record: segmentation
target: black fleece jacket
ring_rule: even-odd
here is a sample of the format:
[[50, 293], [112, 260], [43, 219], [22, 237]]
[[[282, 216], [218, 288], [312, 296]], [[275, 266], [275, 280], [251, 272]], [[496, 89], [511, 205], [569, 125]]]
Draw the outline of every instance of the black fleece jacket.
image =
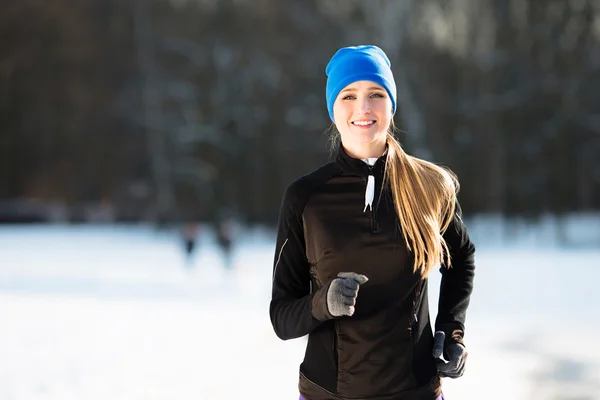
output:
[[[434, 400], [441, 392], [441, 384], [432, 355], [432, 334], [427, 297], [427, 279], [413, 272], [413, 256], [406, 248], [395, 212], [391, 193], [387, 187], [382, 188], [385, 154], [371, 167], [361, 160], [349, 157], [340, 146], [336, 160], [293, 182], [286, 191], [281, 207], [274, 263], [270, 316], [276, 334], [283, 340], [309, 335], [305, 358], [300, 367], [299, 390], [306, 400], [345, 399], [406, 400]], [[441, 267], [442, 281], [435, 329], [445, 331], [447, 339], [462, 342], [466, 312], [472, 290], [474, 274], [474, 248], [458, 211], [444, 236], [450, 250], [452, 268]], [[353, 317], [334, 318], [327, 309], [326, 295], [329, 285], [339, 272], [354, 272], [366, 275], [370, 280], [360, 288]], [[375, 199], [371, 210], [363, 211], [365, 190], [369, 173], [375, 177]]]

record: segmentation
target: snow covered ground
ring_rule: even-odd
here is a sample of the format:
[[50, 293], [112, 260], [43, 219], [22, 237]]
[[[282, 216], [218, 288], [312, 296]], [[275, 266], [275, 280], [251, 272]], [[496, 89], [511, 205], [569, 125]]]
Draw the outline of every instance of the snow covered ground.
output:
[[[0, 400], [97, 400], [204, 399], [208, 400], [254, 398], [281, 400], [297, 398], [297, 371], [303, 355], [304, 339], [282, 342], [273, 333], [268, 316], [271, 270], [274, 247], [271, 233], [258, 231], [244, 237], [236, 248], [233, 271], [226, 271], [210, 237], [205, 237], [191, 266], [185, 264], [177, 235], [167, 232], [157, 232], [146, 226], [0, 226]], [[500, 246], [486, 235], [487, 229], [474, 227], [478, 247], [476, 284], [467, 320], [468, 370], [462, 379], [444, 381], [444, 391], [449, 400], [501, 399], [600, 400], [600, 290], [600, 246], [571, 246], [564, 248], [530, 243], [526, 246]], [[438, 273], [431, 277], [432, 316], [434, 316]]]

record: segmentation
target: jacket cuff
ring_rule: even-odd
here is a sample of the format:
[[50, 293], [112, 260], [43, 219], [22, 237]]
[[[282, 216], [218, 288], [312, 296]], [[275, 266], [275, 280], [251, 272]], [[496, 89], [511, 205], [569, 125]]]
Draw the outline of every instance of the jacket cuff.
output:
[[311, 303], [312, 309], [312, 313], [313, 317], [320, 321], [324, 321], [329, 320], [334, 318], [330, 313], [327, 306], [327, 293], [332, 281], [329, 281], [326, 285], [321, 288], [314, 293], [312, 299]]
[[454, 323], [446, 324], [437, 329], [443, 331], [445, 334], [446, 340], [445, 338], [446, 343], [445, 345], [452, 343], [450, 342], [458, 343], [464, 346], [464, 328], [460, 324]]

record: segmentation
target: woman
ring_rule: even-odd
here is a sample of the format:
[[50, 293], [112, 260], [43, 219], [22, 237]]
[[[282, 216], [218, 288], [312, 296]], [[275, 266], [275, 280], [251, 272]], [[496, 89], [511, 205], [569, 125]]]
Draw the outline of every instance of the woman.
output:
[[[299, 387], [302, 399], [311, 400], [333, 399], [426, 400], [443, 399], [440, 377], [458, 377], [462, 375], [467, 354], [463, 342], [465, 316], [472, 288], [474, 273], [474, 247], [461, 220], [456, 197], [459, 185], [451, 172], [426, 161], [407, 155], [393, 136], [393, 118], [396, 108], [396, 89], [388, 58], [377, 46], [358, 46], [339, 49], [327, 65], [326, 98], [329, 114], [342, 140], [335, 160], [292, 183], [284, 195], [279, 222], [273, 276], [270, 316], [276, 334], [283, 340], [309, 335], [305, 357], [300, 367]], [[442, 276], [435, 339], [430, 325], [427, 296], [427, 275], [439, 263]]]

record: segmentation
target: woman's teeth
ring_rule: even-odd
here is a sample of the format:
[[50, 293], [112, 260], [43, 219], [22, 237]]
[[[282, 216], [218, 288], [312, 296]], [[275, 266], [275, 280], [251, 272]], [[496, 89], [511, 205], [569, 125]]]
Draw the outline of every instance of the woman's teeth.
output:
[[374, 124], [375, 121], [355, 121], [351, 123], [359, 126], [366, 126]]

